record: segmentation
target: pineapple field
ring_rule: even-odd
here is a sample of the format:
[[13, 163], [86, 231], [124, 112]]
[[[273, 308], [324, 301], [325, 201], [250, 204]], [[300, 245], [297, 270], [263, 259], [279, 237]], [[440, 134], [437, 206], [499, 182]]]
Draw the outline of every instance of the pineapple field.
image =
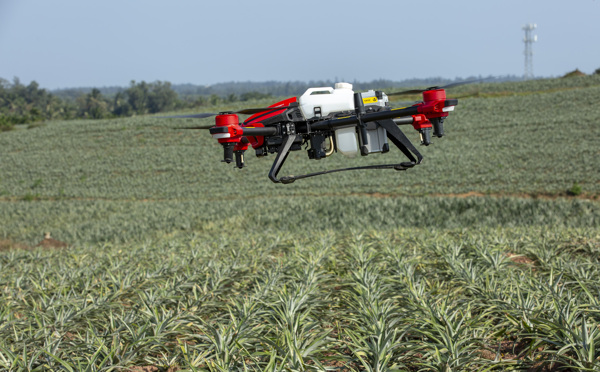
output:
[[[152, 116], [100, 120], [62, 121], [0, 133], [0, 370], [133, 371], [517, 371], [600, 371], [600, 124], [600, 75], [569, 78], [461, 86], [448, 92], [449, 97], [464, 97], [446, 122], [446, 136], [420, 149], [425, 158], [422, 164], [406, 171], [376, 170], [336, 173], [298, 181], [289, 185], [274, 184], [266, 177], [274, 157], [258, 158], [247, 152], [244, 170], [220, 162], [223, 150], [206, 131], [188, 131], [179, 127], [210, 124], [212, 119], [165, 119]], [[403, 154], [394, 151], [351, 159], [336, 154], [320, 161], [308, 160], [305, 150], [291, 153], [280, 175], [298, 174], [343, 167], [396, 162]], [[42, 243], [45, 231], [65, 247]], [[419, 135], [408, 126], [401, 129], [417, 144]], [[266, 106], [273, 101], [258, 100], [246, 106]]]

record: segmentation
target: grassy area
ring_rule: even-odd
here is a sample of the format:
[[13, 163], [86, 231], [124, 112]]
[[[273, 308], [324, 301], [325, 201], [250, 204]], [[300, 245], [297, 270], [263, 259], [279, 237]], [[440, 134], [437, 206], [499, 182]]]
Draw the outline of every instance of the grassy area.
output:
[[382, 231], [371, 228], [345, 232], [327, 230], [305, 234], [280, 231], [240, 236], [233, 225], [229, 233], [215, 234], [195, 233], [132, 244], [83, 245], [64, 250], [14, 250], [0, 256], [2, 292], [0, 339], [0, 365], [15, 369], [41, 365], [54, 370], [64, 366], [93, 370], [148, 366], [194, 370], [319, 370], [336, 367], [358, 370], [476, 370], [487, 366], [501, 370], [526, 368], [551, 361], [580, 370], [597, 369], [600, 343], [598, 288], [600, 237], [597, 229], [489, 228], [431, 230], [420, 228]]
[[531, 226], [580, 227], [597, 227], [600, 222], [600, 203], [584, 200], [502, 197], [457, 197], [409, 196], [393, 197], [340, 194], [324, 196], [276, 197], [259, 196], [248, 199], [194, 200], [139, 201], [135, 200], [112, 201], [102, 200], [42, 200], [4, 203], [0, 213], [5, 238], [33, 245], [40, 240], [43, 232], [50, 231], [54, 237], [76, 244], [111, 242], [125, 243], [160, 237], [166, 234], [192, 232], [204, 232], [218, 235], [230, 229], [253, 236], [265, 232], [284, 232], [302, 235], [315, 231], [375, 228], [384, 231], [392, 231], [398, 228], [418, 228], [439, 229]]
[[[177, 130], [176, 127], [211, 123], [211, 119], [195, 120], [157, 119], [150, 117], [110, 120], [57, 122], [42, 128], [4, 133], [0, 137], [2, 160], [0, 164], [0, 194], [3, 199], [29, 199], [33, 198], [126, 200], [155, 199], [207, 199], [262, 195], [305, 196], [326, 193], [378, 193], [402, 195], [446, 194], [476, 192], [492, 194], [520, 194], [561, 196], [577, 182], [584, 195], [594, 198], [600, 196], [600, 174], [596, 165], [599, 152], [596, 117], [596, 104], [600, 99], [600, 78], [584, 77], [581, 89], [568, 86], [560, 91], [555, 85], [569, 80], [555, 79], [548, 89], [524, 96], [516, 94], [499, 97], [474, 97], [463, 99], [446, 124], [446, 136], [420, 149], [425, 157], [423, 164], [406, 172], [380, 171], [349, 172], [304, 180], [284, 187], [270, 183], [266, 177], [274, 157], [254, 158], [251, 149], [246, 157], [247, 167], [241, 171], [220, 162], [222, 155], [221, 147], [204, 131]], [[305, 151], [298, 151], [291, 154], [282, 175], [367, 164], [393, 163], [403, 158], [397, 150], [385, 155], [376, 154], [350, 160], [338, 154], [319, 161], [309, 161]], [[481, 84], [480, 92], [527, 87], [528, 83]], [[417, 133], [409, 127], [403, 128], [417, 144]], [[542, 83], [530, 82], [532, 88]]]
[[[175, 127], [210, 123], [210, 119], [174, 121], [146, 116], [115, 120], [55, 122], [29, 130], [14, 130], [0, 135], [0, 369], [195, 371], [254, 370], [361, 370], [454, 371], [494, 369], [591, 371], [600, 369], [600, 171], [596, 104], [600, 101], [600, 77], [591, 77], [458, 87], [452, 94], [478, 93], [462, 100], [446, 123], [446, 136], [423, 150], [424, 163], [406, 172], [384, 171], [345, 172], [275, 186], [266, 177], [274, 156], [261, 159], [247, 156], [247, 168], [240, 171], [220, 162], [221, 149], [206, 132], [180, 130]], [[338, 155], [316, 162], [301, 151], [291, 154], [282, 175], [348, 166], [397, 162], [399, 152], [349, 159]], [[59, 249], [35, 247], [46, 230], [70, 246]], [[248, 106], [263, 106], [271, 102], [254, 102]], [[416, 142], [416, 132], [404, 130]]]

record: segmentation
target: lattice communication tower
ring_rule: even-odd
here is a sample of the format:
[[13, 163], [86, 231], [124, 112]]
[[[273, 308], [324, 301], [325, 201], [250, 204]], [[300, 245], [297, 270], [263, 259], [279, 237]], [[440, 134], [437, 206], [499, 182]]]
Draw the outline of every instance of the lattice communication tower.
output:
[[533, 71], [533, 55], [532, 44], [537, 41], [537, 35], [532, 35], [534, 29], [537, 28], [537, 24], [530, 24], [532, 23], [526, 25], [522, 28], [525, 32], [525, 36], [523, 40], [525, 44], [525, 49], [524, 53], [525, 57], [524, 74], [524, 80], [528, 80], [534, 78]]

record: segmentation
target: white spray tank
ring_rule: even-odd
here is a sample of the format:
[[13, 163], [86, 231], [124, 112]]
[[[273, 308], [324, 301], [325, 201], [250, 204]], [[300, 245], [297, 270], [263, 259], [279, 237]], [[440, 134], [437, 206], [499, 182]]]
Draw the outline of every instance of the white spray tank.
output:
[[[305, 119], [309, 119], [321, 117], [325, 117], [332, 113], [346, 111], [355, 111], [354, 98], [354, 93], [352, 89], [352, 84], [346, 83], [336, 83], [335, 88], [327, 87], [309, 88], [299, 99], [300, 109]], [[358, 151], [358, 146], [356, 134], [356, 125], [336, 129], [335, 131], [337, 150], [344, 155], [352, 157], [356, 155]]]
[[318, 117], [325, 117], [331, 113], [343, 111], [354, 111], [354, 93], [352, 89], [352, 84], [346, 83], [336, 83], [335, 88], [325, 87], [309, 88], [299, 99], [300, 109], [306, 120]]

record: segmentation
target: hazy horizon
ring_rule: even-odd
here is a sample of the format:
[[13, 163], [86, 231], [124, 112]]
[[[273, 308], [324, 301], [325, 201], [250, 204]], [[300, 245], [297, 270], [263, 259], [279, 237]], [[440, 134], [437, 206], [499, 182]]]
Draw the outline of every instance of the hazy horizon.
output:
[[523, 25], [536, 22], [538, 39], [533, 45], [533, 69], [535, 77], [557, 77], [577, 68], [588, 74], [600, 67], [600, 48], [595, 40], [600, 36], [600, 0], [579, 0], [570, 2], [530, 0], [525, 2], [514, 0], [490, 3], [466, 0], [449, 3], [437, 0], [422, 4], [383, 0], [371, 6], [356, 0], [305, 1], [301, 3], [284, 3], [271, 0], [204, 2], [184, 0], [169, 4], [156, 0], [122, 2], [107, 0], [100, 3], [71, 0], [1, 0], [0, 5], [0, 77], [10, 80], [15, 76], [25, 83], [35, 80], [41, 87], [52, 90], [64, 88], [126, 86], [132, 81], [168, 81], [174, 84], [212, 85], [225, 82], [308, 81], [328, 80], [369, 81], [378, 79], [397, 80], [440, 77], [450, 79], [472, 76], [522, 76], [524, 68]]

